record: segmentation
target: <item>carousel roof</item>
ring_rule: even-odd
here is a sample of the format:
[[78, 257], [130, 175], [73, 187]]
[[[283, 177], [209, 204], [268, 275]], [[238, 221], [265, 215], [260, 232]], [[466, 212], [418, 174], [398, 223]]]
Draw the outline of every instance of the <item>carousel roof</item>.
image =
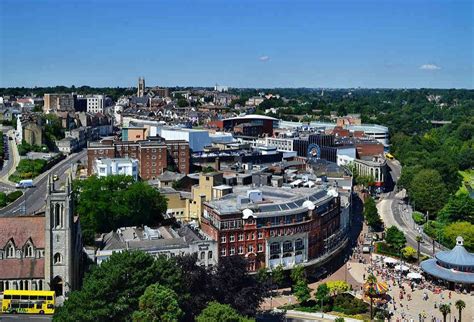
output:
[[420, 264], [423, 271], [429, 274], [438, 278], [452, 282], [458, 283], [469, 284], [474, 284], [474, 273], [465, 272], [457, 271], [453, 269], [449, 269], [438, 265], [436, 259], [429, 259], [424, 261]]
[[453, 265], [454, 266], [470, 266], [474, 267], [474, 254], [469, 252], [464, 248], [463, 243], [463, 237], [456, 237], [456, 246], [452, 250], [446, 251], [441, 251], [434, 256], [440, 261], [444, 263]]

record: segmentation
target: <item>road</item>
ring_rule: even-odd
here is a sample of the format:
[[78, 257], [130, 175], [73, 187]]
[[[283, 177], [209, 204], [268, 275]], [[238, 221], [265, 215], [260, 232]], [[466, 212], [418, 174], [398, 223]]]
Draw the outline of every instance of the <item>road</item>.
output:
[[[45, 204], [46, 191], [47, 187], [47, 181], [48, 175], [58, 175], [59, 179], [55, 186], [59, 187], [64, 182], [67, 175], [67, 171], [70, 169], [71, 165], [75, 163], [79, 160], [84, 160], [88, 151], [84, 150], [80, 152], [69, 156], [60, 162], [51, 169], [42, 174], [36, 178], [34, 180], [35, 187], [26, 189], [24, 191], [24, 195], [15, 201], [0, 210], [0, 217], [11, 217], [28, 214], [33, 214], [41, 210]], [[26, 210], [24, 209], [26, 204]]]
[[[15, 189], [14, 183], [9, 182], [8, 178], [15, 170], [19, 162], [20, 158], [16, 145], [14, 140], [8, 140], [8, 159], [5, 160], [2, 168], [0, 171], [0, 191], [11, 191]], [[13, 130], [9, 127], [2, 127], [2, 134], [6, 135], [10, 137], [14, 136]]]
[[[416, 236], [420, 235], [419, 228], [414, 222], [411, 215], [412, 211], [411, 206], [406, 204], [403, 199], [404, 191], [396, 193], [397, 189], [396, 183], [400, 177], [402, 167], [398, 160], [387, 160], [390, 168], [390, 173], [393, 183], [393, 190], [386, 193], [381, 196], [381, 199], [377, 206], [382, 219], [387, 227], [394, 225], [406, 234], [407, 244], [417, 249]], [[433, 255], [433, 250], [432, 241], [425, 236], [425, 237], [420, 245], [420, 251], [425, 254]], [[441, 250], [445, 250], [445, 248], [436, 243], [435, 252]]]
[[33, 321], [31, 322], [37, 321], [39, 322], [52, 321], [52, 316], [45, 315], [21, 314], [0, 314], [0, 321], [10, 321], [14, 322], [29, 321]]

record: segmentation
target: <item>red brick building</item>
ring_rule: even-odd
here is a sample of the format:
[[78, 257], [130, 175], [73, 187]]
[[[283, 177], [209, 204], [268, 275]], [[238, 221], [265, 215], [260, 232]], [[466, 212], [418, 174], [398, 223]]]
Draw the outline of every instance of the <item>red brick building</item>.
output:
[[89, 144], [87, 153], [88, 155], [88, 173], [93, 175], [93, 164], [95, 159], [102, 158], [128, 158], [137, 159], [139, 163], [139, 175], [142, 180], [149, 180], [155, 178], [169, 168], [173, 168], [177, 172], [188, 174], [190, 165], [189, 143], [183, 140], [165, 141], [161, 140], [125, 141], [102, 140], [101, 142], [93, 142]]
[[322, 189], [299, 188], [291, 190], [264, 186], [256, 190], [250, 190], [247, 186], [234, 187], [234, 192], [222, 199], [203, 202], [203, 215], [201, 219], [201, 229], [213, 239], [218, 241], [219, 257], [232, 256], [244, 256], [248, 261], [250, 271], [255, 271], [261, 268], [273, 268], [281, 264], [284, 268], [290, 268], [298, 264], [310, 264], [332, 249], [334, 245], [338, 245], [342, 237], [342, 231], [340, 227], [340, 200], [337, 194], [332, 194]]

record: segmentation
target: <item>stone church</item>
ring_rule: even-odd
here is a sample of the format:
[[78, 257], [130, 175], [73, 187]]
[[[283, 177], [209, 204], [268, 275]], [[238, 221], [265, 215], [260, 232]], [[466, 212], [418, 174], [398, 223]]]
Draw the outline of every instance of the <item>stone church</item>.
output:
[[79, 220], [74, 215], [72, 190], [71, 185], [72, 179], [69, 175], [63, 190], [55, 189], [55, 184], [51, 177], [48, 178], [46, 197], [46, 208], [45, 212], [32, 216], [0, 217], [0, 292], [9, 289], [32, 290], [54, 290], [58, 296], [67, 297], [69, 292], [81, 286], [83, 248]]

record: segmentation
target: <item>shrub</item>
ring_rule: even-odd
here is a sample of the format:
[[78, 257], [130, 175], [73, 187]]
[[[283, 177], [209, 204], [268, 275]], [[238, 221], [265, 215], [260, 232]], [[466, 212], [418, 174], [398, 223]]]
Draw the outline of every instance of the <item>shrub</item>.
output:
[[6, 196], [8, 201], [8, 202], [12, 202], [14, 201], [23, 195], [23, 192], [18, 190], [16, 191], [14, 191], [10, 193]]
[[425, 218], [422, 213], [418, 212], [413, 212], [412, 215], [412, 217], [416, 224], [421, 225], [425, 223]]
[[7, 196], [4, 192], [0, 192], [0, 207], [2, 207], [6, 206], [7, 202]]
[[334, 297], [334, 302], [333, 311], [339, 312], [350, 315], [365, 313], [368, 311], [368, 304], [361, 300], [356, 298], [349, 294], [340, 294]]

